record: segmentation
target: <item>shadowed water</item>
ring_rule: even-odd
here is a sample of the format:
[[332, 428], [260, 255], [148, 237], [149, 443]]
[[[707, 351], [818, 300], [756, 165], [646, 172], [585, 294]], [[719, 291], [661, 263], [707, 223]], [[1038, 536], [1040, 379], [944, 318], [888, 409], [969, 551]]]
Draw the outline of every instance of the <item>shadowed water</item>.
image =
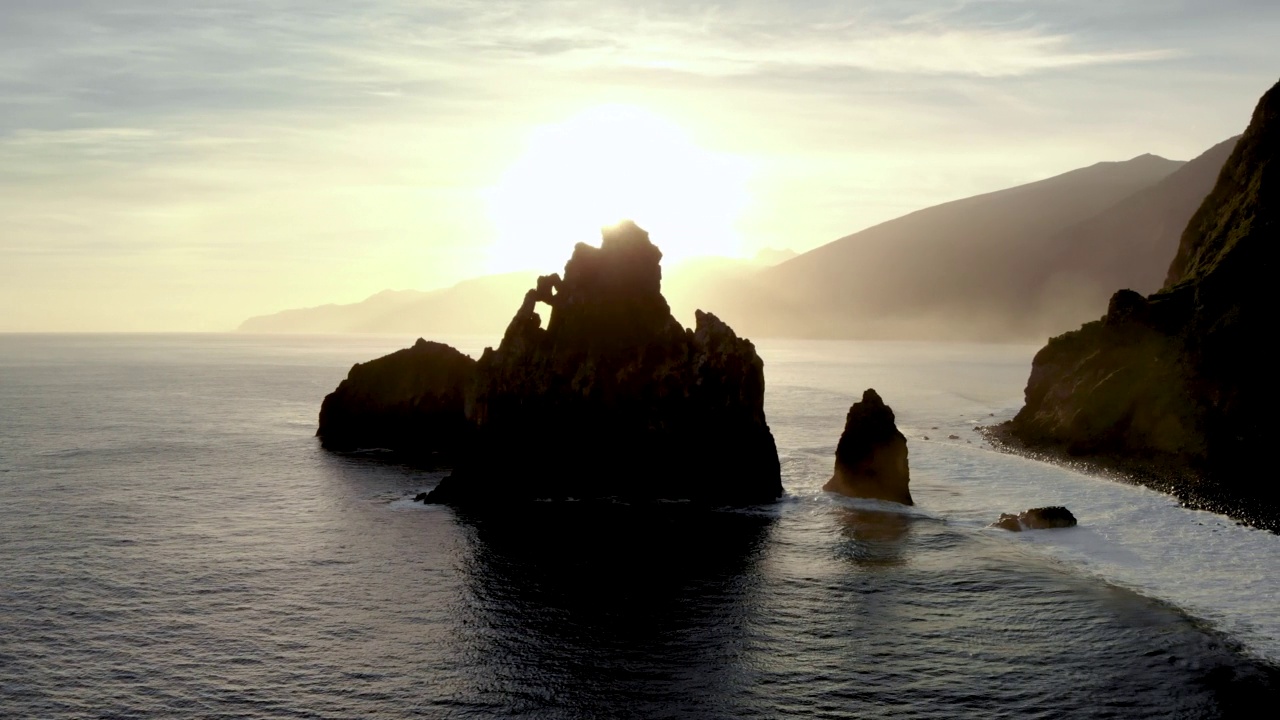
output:
[[[959, 444], [933, 445], [914, 438], [913, 423], [968, 422], [1020, 388], [1012, 350], [941, 346], [913, 350], [939, 379], [930, 387], [884, 347], [761, 343], [770, 379], [768, 411], [782, 452], [787, 499], [767, 509], [707, 510], [681, 504], [537, 503], [523, 510], [461, 514], [408, 501], [441, 477], [370, 456], [320, 452], [312, 436], [319, 399], [358, 361], [402, 345], [403, 341], [216, 337], [0, 337], [0, 716], [44, 718], [651, 717], [1220, 717], [1245, 715], [1250, 702], [1277, 696], [1278, 672], [1219, 626], [1268, 627], [1268, 616], [1220, 589], [1232, 616], [1208, 619], [1101, 580], [1098, 568], [1157, 588], [1162, 576], [1146, 567], [1141, 543], [1113, 541], [1107, 554], [1090, 550], [1089, 533], [1115, 539], [1109, 519], [1087, 513], [1059, 548], [982, 528], [977, 518], [1019, 508], [1001, 478], [1025, 462]], [[879, 387], [911, 437], [918, 508], [837, 499], [820, 493], [846, 407], [867, 385]], [[1077, 506], [1108, 489], [1079, 481]], [[1046, 479], [1027, 470], [1026, 501]], [[973, 395], [950, 399], [952, 380]], [[1233, 546], [1266, 541], [1249, 534]]]

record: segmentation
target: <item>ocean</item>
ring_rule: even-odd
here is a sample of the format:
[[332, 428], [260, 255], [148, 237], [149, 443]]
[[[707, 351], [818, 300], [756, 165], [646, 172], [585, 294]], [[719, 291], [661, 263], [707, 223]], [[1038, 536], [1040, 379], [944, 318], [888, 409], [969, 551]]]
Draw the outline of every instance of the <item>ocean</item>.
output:
[[[999, 452], [973, 429], [1009, 418], [1019, 406], [1034, 346], [758, 340], [766, 371], [766, 410], [781, 454], [785, 498], [765, 508], [707, 509], [680, 504], [554, 503], [465, 513], [411, 502], [444, 473], [407, 467], [378, 452], [333, 455], [313, 439], [320, 402], [356, 363], [408, 345], [415, 338], [218, 335], [0, 335], [0, 718], [864, 718], [1254, 717], [1274, 711], [1280, 692], [1280, 536], [1189, 509], [1154, 491]], [[914, 508], [823, 494], [847, 408], [870, 386], [892, 406], [909, 444]], [[985, 527], [1002, 513], [1065, 504], [1080, 520], [1077, 528], [1014, 534]], [[492, 338], [439, 338], [475, 355]]]

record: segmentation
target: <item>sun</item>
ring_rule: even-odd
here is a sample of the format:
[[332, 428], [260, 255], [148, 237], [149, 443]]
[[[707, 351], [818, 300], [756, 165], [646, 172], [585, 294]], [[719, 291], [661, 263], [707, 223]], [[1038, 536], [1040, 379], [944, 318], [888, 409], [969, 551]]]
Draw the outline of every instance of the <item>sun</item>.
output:
[[600, 106], [559, 123], [534, 129], [525, 153], [514, 162], [487, 197], [497, 235], [490, 260], [491, 271], [534, 269], [545, 272], [561, 268], [577, 242], [598, 243], [601, 227], [629, 218], [650, 232], [668, 262], [702, 255], [738, 256], [741, 248], [734, 227], [747, 204], [747, 168], [742, 159], [701, 149], [678, 125], [636, 106]]

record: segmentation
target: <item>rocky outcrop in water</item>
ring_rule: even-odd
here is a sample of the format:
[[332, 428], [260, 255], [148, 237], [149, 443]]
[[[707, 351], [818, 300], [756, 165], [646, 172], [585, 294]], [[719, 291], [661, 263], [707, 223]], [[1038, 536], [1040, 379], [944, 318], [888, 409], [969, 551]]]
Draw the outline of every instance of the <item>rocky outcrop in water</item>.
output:
[[1073, 514], [1066, 508], [1061, 506], [1052, 506], [1048, 507], [1033, 508], [1016, 515], [1007, 513], [1002, 513], [999, 519], [989, 527], [996, 527], [1015, 532], [1019, 532], [1023, 530], [1035, 530], [1073, 527], [1077, 525], [1077, 521]]
[[1230, 514], [1247, 522], [1280, 531], [1280, 487], [1273, 481], [1271, 449], [1280, 426], [1271, 340], [1280, 308], [1271, 282], [1276, 275], [1280, 228], [1280, 88], [1279, 84], [1264, 95], [1213, 188], [1184, 231], [1164, 288], [1148, 297], [1126, 290], [1114, 294], [1105, 317], [1052, 340], [1035, 357], [1022, 411], [995, 433], [1020, 445], [1127, 471], [1138, 480], [1172, 492], [1188, 504]]
[[847, 415], [845, 428], [838, 443], [833, 477], [824, 485], [823, 490], [854, 497], [881, 499], [908, 505], [914, 504], [909, 489], [909, 475], [906, 437], [896, 428], [894, 412], [886, 405], [874, 389], [866, 389], [861, 401], [852, 405]]
[[[451, 474], [424, 501], [457, 504], [549, 499], [616, 498], [630, 500], [686, 500], [716, 504], [747, 504], [773, 501], [782, 494], [778, 453], [764, 415], [764, 366], [753, 345], [711, 314], [697, 311], [695, 329], [686, 329], [673, 317], [661, 291], [661, 253], [642, 229], [628, 222], [605, 230], [601, 246], [577, 245], [563, 275], [545, 275], [529, 290], [497, 349], [488, 348], [478, 362], [449, 377], [439, 403], [424, 402], [420, 385], [430, 373], [415, 354], [417, 347], [353, 368], [352, 375], [324, 404], [320, 434], [326, 442], [360, 433], [363, 445], [419, 440], [435, 448], [435, 437], [400, 425], [408, 408], [443, 407], [465, 428], [466, 441]], [[439, 363], [452, 349], [430, 343]], [[537, 310], [541, 303], [552, 310], [545, 328]]]
[[[453, 503], [499, 499], [585, 498], [674, 499], [731, 504], [770, 502], [781, 495], [780, 470], [775, 443], [765, 419], [763, 364], [753, 346], [710, 313], [697, 312], [695, 329], [687, 330], [676, 321], [661, 293], [661, 253], [643, 230], [629, 222], [606, 230], [600, 248], [578, 244], [562, 276], [545, 276], [530, 290], [497, 349], [487, 349], [477, 365], [477, 381], [469, 415], [477, 427], [477, 447], [426, 500]], [[545, 329], [536, 309], [539, 302], [552, 308]]]
[[447, 345], [419, 339], [415, 345], [375, 360], [354, 365], [345, 380], [322, 403], [317, 434], [325, 448], [337, 450], [372, 448], [389, 449], [412, 455], [450, 457], [468, 445], [473, 427], [465, 413], [466, 397], [475, 380], [476, 361]]

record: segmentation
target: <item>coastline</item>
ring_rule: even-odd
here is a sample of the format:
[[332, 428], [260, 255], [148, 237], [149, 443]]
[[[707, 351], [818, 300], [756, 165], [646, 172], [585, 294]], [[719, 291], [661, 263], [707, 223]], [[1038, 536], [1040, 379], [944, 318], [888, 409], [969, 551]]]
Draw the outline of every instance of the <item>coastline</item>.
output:
[[1183, 464], [1112, 455], [1072, 455], [1063, 445], [1048, 443], [1036, 444], [1027, 442], [1013, 433], [1009, 421], [998, 425], [980, 426], [974, 429], [998, 451], [1061, 466], [1114, 481], [1139, 485], [1173, 496], [1186, 508], [1213, 512], [1230, 518], [1239, 524], [1280, 534], [1280, 507], [1260, 498], [1242, 497], [1211, 478]]

